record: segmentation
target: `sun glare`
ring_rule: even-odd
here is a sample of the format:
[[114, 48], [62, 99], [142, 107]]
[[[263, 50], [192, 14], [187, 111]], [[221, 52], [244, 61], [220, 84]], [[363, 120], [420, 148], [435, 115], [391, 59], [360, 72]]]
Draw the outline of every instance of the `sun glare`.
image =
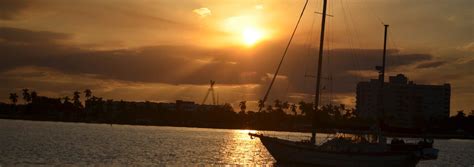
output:
[[254, 28], [245, 28], [242, 33], [242, 36], [244, 44], [248, 46], [252, 46], [256, 44], [258, 42], [263, 38], [263, 35], [262, 31], [259, 30]]

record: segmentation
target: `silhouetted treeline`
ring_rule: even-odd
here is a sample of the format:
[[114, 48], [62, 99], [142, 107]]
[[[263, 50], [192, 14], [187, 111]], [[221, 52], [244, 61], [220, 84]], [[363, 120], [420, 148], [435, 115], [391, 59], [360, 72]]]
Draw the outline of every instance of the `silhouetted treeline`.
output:
[[[230, 104], [218, 105], [201, 105], [179, 100], [173, 103], [135, 102], [107, 100], [92, 95], [92, 91], [88, 89], [82, 92], [76, 91], [72, 93], [72, 97], [52, 98], [43, 96], [39, 96], [37, 92], [23, 89], [21, 93], [24, 103], [18, 104], [20, 96], [15, 93], [10, 94], [10, 104], [0, 103], [0, 118], [54, 121], [79, 122], [118, 124], [129, 124], [150, 125], [224, 128], [299, 131], [310, 131], [314, 104], [301, 101], [297, 105], [277, 100], [270, 104], [266, 105], [259, 101], [259, 111], [247, 111], [246, 100], [239, 103], [240, 111], [236, 112]], [[358, 118], [354, 109], [341, 105], [323, 105], [316, 114], [316, 126], [321, 129], [371, 130], [376, 121]], [[467, 116], [463, 111], [459, 111], [457, 115], [445, 120], [436, 122], [426, 122], [423, 131], [435, 133], [474, 133], [474, 110]], [[85, 100], [81, 103], [81, 93], [83, 93]]]

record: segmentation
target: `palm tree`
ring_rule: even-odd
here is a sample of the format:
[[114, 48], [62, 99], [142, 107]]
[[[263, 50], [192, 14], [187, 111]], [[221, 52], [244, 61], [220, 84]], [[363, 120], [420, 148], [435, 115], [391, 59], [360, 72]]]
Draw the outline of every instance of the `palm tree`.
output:
[[90, 89], [86, 89], [85, 91], [84, 89], [84, 92], [86, 99], [90, 99], [92, 96], [92, 91]]
[[15, 93], [10, 93], [9, 99], [10, 99], [13, 105], [17, 105], [16, 104], [18, 100], [18, 95]]
[[30, 94], [32, 102], [33, 101], [38, 97], [38, 95], [36, 91], [32, 91]]
[[313, 103], [307, 103], [303, 101], [300, 101], [299, 104], [299, 109], [301, 110], [301, 114], [306, 115], [311, 114], [311, 113], [313, 110]]
[[71, 99], [67, 96], [66, 96], [62, 99], [64, 100], [63, 104], [67, 104], [71, 102], [69, 102], [70, 100]]
[[268, 113], [269, 112], [272, 112], [273, 110], [273, 109], [272, 105], [268, 105], [266, 109]]
[[263, 111], [262, 110], [265, 106], [263, 100], [259, 100], [258, 103], [259, 111]]
[[82, 105], [80, 101], [80, 92], [78, 91], [74, 91], [73, 94], [73, 102], [75, 106], [79, 107], [83, 106]]
[[245, 113], [246, 107], [246, 101], [241, 101], [239, 104], [241, 111], [241, 112]]
[[29, 93], [29, 89], [26, 89], [26, 88], [21, 91], [23, 91], [22, 96], [23, 94], [23, 98], [27, 104], [28, 103], [31, 101], [31, 95]]
[[94, 102], [98, 101], [99, 98], [95, 96], [93, 96], [89, 99]]
[[297, 113], [296, 108], [297, 108], [295, 104], [293, 104], [290, 106], [291, 110], [295, 115], [296, 117]]
[[80, 94], [82, 94], [78, 91], [74, 91], [73, 94], [73, 101], [76, 102], [80, 100]]
[[282, 111], [282, 105], [280, 100], [277, 99], [274, 101], [275, 105], [274, 105], [277, 110], [278, 111]]
[[283, 108], [281, 109], [288, 110], [290, 106], [288, 102], [289, 101], [284, 101], [286, 102], [283, 102], [281, 107]]
[[344, 104], [340, 104], [335, 113], [335, 116], [336, 120], [339, 119], [343, 118], [342, 117], [342, 115], [345, 111], [346, 113], [346, 108]]
[[306, 109], [305, 109], [307, 104], [303, 101], [300, 101], [299, 104], [299, 108], [301, 112], [301, 114], [307, 115], [306, 114]]

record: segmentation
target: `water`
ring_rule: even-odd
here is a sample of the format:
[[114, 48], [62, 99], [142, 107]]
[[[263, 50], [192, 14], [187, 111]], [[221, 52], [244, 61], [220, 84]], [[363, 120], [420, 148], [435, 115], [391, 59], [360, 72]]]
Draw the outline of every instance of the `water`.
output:
[[[21, 165], [55, 165], [59, 166], [70, 165], [82, 166], [87, 165], [97, 165], [101, 166], [120, 165], [148, 166], [163, 165], [193, 166], [198, 165], [273, 165], [275, 161], [262, 145], [258, 139], [250, 140], [247, 130], [236, 130], [166, 127], [140, 126], [117, 125], [72, 123], [40, 122], [12, 120], [0, 120], [0, 166]], [[435, 147], [441, 150], [438, 160], [421, 162], [418, 166], [472, 166], [474, 162], [474, 141], [464, 140], [435, 140]], [[295, 139], [307, 137], [307, 134], [299, 133], [275, 132], [268, 133], [285, 138]], [[324, 140], [324, 136], [320, 136], [320, 140]]]

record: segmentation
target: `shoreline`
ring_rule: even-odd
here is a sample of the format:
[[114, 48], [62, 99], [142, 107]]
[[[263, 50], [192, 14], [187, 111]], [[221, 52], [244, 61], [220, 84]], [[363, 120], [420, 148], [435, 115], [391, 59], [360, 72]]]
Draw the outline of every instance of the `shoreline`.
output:
[[[295, 129], [293, 130], [271, 129], [264, 129], [242, 128], [234, 128], [212, 127], [199, 126], [167, 125], [141, 124], [125, 123], [114, 123], [98, 122], [76, 121], [53, 120], [37, 119], [15, 118], [8, 118], [0, 117], [1, 120], [18, 120], [25, 121], [48, 122], [72, 123], [96, 124], [104, 124], [119, 125], [142, 126], [170, 127], [193, 128], [213, 129], [232, 130], [249, 130], [266, 131], [285, 132], [306, 133], [310, 133], [310, 131], [300, 130]], [[427, 136], [434, 139], [443, 139], [447, 140], [451, 139], [474, 140], [474, 135], [468, 136], [469, 135], [455, 134], [437, 133], [433, 133], [421, 135], [406, 134], [398, 133], [385, 133], [384, 135], [388, 137], [393, 137], [416, 138], [422, 138]], [[353, 134], [368, 134], [363, 131], [359, 131], [339, 129], [319, 129], [318, 132], [328, 134], [342, 133]]]

